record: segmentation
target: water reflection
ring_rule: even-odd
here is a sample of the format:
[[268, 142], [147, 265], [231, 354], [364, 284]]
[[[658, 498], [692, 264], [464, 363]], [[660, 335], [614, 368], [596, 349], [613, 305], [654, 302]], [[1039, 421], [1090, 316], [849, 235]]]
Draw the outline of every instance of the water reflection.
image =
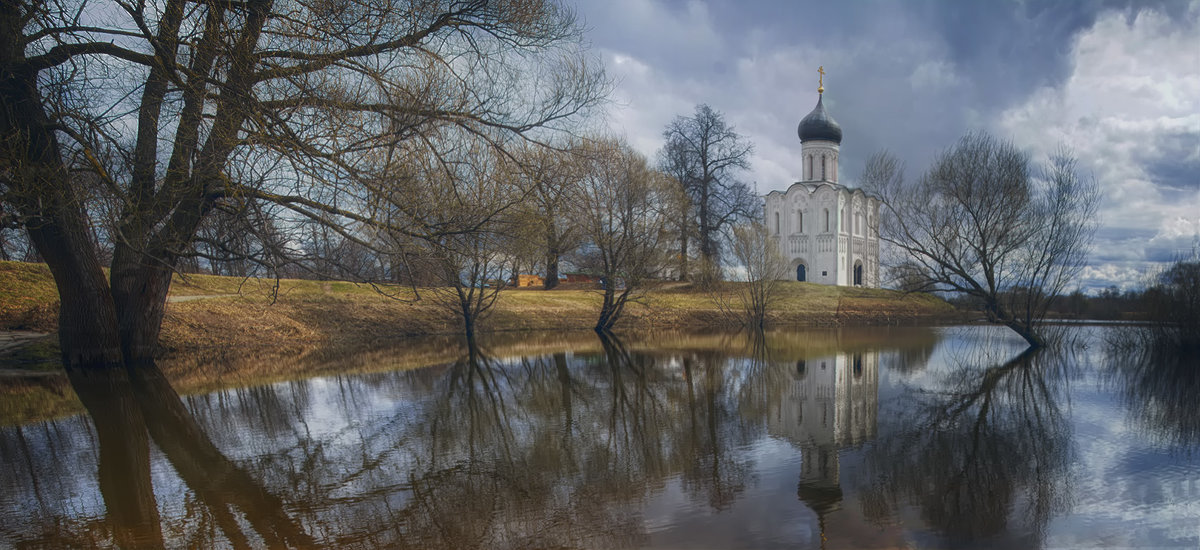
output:
[[226, 457], [213, 443], [197, 423], [153, 362], [128, 371], [76, 371], [68, 374], [88, 412], [99, 439], [99, 483], [116, 543], [123, 547], [162, 547], [163, 542], [150, 475], [147, 434], [170, 463], [176, 473], [204, 507], [206, 518], [234, 547], [246, 547], [252, 542], [273, 547], [312, 546], [315, 540], [284, 510], [283, 502], [259, 483], [256, 477]]
[[[440, 353], [450, 359], [429, 368], [301, 380], [180, 398], [154, 367], [135, 375], [72, 378], [90, 416], [0, 430], [0, 507], [0, 543], [17, 546], [445, 548], [834, 547], [966, 546], [1029, 547], [1063, 545], [1056, 519], [1072, 514], [1077, 445], [1069, 405], [1082, 360], [1069, 354], [1018, 354], [1010, 347], [927, 329], [781, 332], [756, 335], [652, 335], [635, 341], [604, 337], [552, 351], [539, 344], [538, 354], [514, 353], [505, 343], [461, 344]], [[1148, 400], [1184, 405], [1157, 383], [1130, 382], [1158, 389]], [[947, 342], [965, 342], [968, 353], [949, 353]]]
[[931, 388], [911, 392], [911, 404], [895, 408], [882, 435], [866, 455], [870, 483], [860, 489], [872, 506], [872, 515], [898, 517], [906, 504], [915, 507], [927, 525], [946, 537], [954, 545], [993, 546], [1019, 548], [1040, 548], [1048, 521], [1068, 504], [1070, 476], [1065, 475], [1071, 461], [1070, 427], [1061, 408], [1066, 401], [1068, 361], [1058, 351], [1025, 352], [1006, 362], [980, 369], [977, 361], [959, 359]]
[[1200, 366], [1200, 350], [1174, 345], [1155, 338], [1151, 330], [1141, 327], [1126, 327], [1107, 332], [1104, 343], [1108, 368], [1118, 378], [1117, 383], [1130, 414], [1140, 429], [1155, 435], [1159, 442], [1176, 450], [1191, 451], [1200, 444]]

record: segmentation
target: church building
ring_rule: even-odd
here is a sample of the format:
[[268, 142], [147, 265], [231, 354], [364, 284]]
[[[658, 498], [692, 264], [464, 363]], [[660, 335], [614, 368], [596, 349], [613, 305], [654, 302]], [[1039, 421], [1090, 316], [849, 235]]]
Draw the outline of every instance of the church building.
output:
[[823, 107], [823, 67], [817, 105], [799, 124], [798, 133], [801, 144], [801, 181], [795, 182], [785, 192], [773, 191], [765, 196], [765, 224], [784, 256], [790, 263], [789, 278], [822, 284], [876, 288], [880, 286], [879, 267], [879, 239], [877, 229], [880, 202], [878, 198], [839, 183], [839, 152], [843, 131]]

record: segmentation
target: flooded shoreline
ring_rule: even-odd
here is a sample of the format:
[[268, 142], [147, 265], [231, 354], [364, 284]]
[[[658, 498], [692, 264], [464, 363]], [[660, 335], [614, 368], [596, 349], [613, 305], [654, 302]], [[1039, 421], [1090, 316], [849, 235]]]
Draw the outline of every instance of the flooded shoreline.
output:
[[[429, 367], [318, 376], [174, 397], [155, 379], [118, 384], [88, 397], [92, 414], [0, 429], [0, 460], [6, 469], [0, 493], [0, 541], [9, 544], [105, 545], [151, 541], [155, 545], [464, 548], [546, 547], [631, 548], [829, 547], [850, 548], [960, 547], [1003, 548], [1134, 546], [1183, 547], [1197, 543], [1194, 519], [1200, 497], [1200, 434], [1188, 420], [1198, 412], [1183, 396], [1197, 387], [1187, 375], [1110, 354], [1099, 343], [1103, 328], [1077, 327], [1077, 342], [1054, 353], [1024, 353], [1020, 340], [991, 327], [778, 331], [761, 338], [724, 334], [649, 335], [638, 341], [596, 337], [455, 347]], [[404, 365], [407, 360], [379, 355], [361, 361]], [[132, 408], [111, 402], [116, 395], [127, 395]]]

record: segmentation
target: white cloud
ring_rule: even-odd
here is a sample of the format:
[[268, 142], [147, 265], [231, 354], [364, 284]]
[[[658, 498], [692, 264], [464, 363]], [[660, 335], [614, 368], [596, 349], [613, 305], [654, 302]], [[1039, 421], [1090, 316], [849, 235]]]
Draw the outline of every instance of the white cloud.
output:
[[[1148, 247], [1160, 245], [1197, 230], [1192, 220], [1200, 214], [1200, 181], [1190, 189], [1170, 189], [1155, 175], [1153, 163], [1163, 161], [1159, 139], [1165, 135], [1184, 135], [1185, 147], [1172, 162], [1200, 159], [1200, 54], [1196, 31], [1200, 26], [1200, 4], [1193, 4], [1187, 21], [1173, 21], [1157, 11], [1143, 11], [1131, 20], [1114, 11], [1100, 16], [1092, 28], [1077, 35], [1072, 52], [1073, 71], [1060, 85], [1036, 90], [1025, 103], [1000, 114], [998, 124], [1002, 134], [1012, 137], [1021, 145], [1041, 153], [1054, 152], [1061, 144], [1071, 148], [1085, 168], [1092, 170], [1106, 197], [1100, 213], [1106, 227], [1154, 231], [1159, 235], [1142, 244]], [[1131, 277], [1136, 268], [1118, 270], [1101, 270], [1090, 274], [1098, 278]]]

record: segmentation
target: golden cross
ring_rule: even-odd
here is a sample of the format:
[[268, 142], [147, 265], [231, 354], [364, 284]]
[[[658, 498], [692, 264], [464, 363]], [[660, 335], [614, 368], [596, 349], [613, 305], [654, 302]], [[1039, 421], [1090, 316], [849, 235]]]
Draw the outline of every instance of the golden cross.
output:
[[819, 93], [823, 93], [823, 76], [825, 73], [824, 69], [823, 71], [823, 66], [820, 66], [818, 70], [820, 74], [819, 81], [819, 86], [818, 91]]

